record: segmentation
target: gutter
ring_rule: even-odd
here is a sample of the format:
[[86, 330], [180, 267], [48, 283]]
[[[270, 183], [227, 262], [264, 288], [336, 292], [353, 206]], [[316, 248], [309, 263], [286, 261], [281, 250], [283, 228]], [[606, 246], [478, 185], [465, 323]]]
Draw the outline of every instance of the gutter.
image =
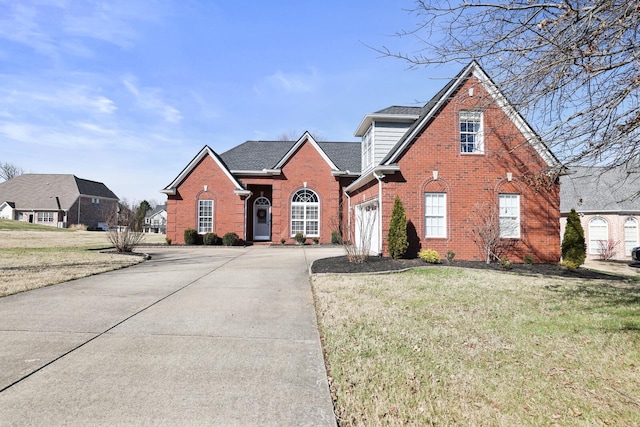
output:
[[387, 165], [388, 166], [379, 165], [365, 175], [362, 175], [361, 177], [345, 188], [345, 191], [350, 192], [356, 190], [365, 184], [376, 178], [376, 173], [382, 175], [391, 174], [395, 174], [396, 172], [400, 172], [400, 168], [397, 164]]

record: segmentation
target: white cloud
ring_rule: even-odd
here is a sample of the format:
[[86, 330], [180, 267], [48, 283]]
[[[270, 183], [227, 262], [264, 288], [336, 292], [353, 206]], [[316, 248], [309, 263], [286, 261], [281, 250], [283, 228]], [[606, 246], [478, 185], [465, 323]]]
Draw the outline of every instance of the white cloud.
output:
[[169, 104], [163, 101], [162, 96], [162, 90], [155, 88], [146, 88], [137, 86], [134, 77], [128, 77], [123, 80], [123, 84], [130, 93], [135, 97], [136, 103], [141, 109], [160, 115], [166, 122], [174, 124], [180, 123], [183, 118], [181, 111]]
[[316, 91], [321, 82], [321, 78], [315, 69], [311, 69], [306, 73], [285, 73], [281, 71], [278, 71], [267, 77], [267, 81], [271, 86], [289, 93], [308, 93]]

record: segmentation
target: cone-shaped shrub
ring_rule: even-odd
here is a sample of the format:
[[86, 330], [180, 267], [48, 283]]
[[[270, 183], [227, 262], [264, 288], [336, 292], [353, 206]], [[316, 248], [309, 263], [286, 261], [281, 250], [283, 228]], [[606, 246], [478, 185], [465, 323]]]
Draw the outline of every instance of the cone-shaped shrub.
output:
[[388, 247], [390, 256], [395, 259], [401, 258], [405, 253], [408, 247], [406, 214], [400, 198], [396, 196], [392, 212], [388, 238]]
[[563, 261], [572, 263], [577, 267], [584, 263], [586, 256], [586, 247], [584, 234], [584, 230], [581, 224], [579, 215], [573, 208], [567, 218], [567, 222], [561, 247]]

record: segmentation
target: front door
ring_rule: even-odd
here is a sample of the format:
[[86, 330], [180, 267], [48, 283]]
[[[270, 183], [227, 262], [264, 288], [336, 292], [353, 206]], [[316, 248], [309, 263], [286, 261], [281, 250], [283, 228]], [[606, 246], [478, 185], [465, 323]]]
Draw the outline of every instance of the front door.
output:
[[271, 207], [269, 199], [265, 197], [259, 197], [254, 201], [253, 212], [253, 222], [254, 240], [262, 240], [271, 241]]

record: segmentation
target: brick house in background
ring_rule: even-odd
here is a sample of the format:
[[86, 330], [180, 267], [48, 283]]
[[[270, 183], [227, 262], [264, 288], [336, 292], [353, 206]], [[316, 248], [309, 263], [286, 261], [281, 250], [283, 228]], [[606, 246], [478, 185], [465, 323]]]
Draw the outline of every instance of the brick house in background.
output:
[[520, 262], [525, 256], [532, 256], [536, 262], [557, 262], [560, 256], [559, 209], [559, 183], [556, 177], [562, 166], [474, 61], [466, 67], [423, 107], [391, 107], [365, 116], [355, 132], [362, 142], [318, 142], [307, 132], [294, 142], [250, 141], [219, 155], [206, 145], [163, 192], [167, 195], [167, 237], [178, 243], [182, 243], [184, 228], [195, 228], [201, 232], [212, 231], [220, 235], [232, 230], [247, 241], [279, 242], [282, 237], [288, 240], [299, 231], [309, 237], [318, 237], [321, 243], [329, 243], [333, 230], [339, 230], [344, 237], [368, 247], [373, 254], [388, 254], [386, 241], [394, 198], [398, 195], [406, 208], [411, 254], [421, 249], [436, 249], [442, 256], [449, 250], [456, 252], [456, 259], [471, 260], [481, 258], [478, 249], [469, 236], [475, 225], [469, 215], [480, 206], [493, 207], [499, 219], [501, 236], [510, 243], [509, 259]]
[[90, 229], [104, 228], [107, 216], [116, 210], [119, 199], [104, 183], [79, 178], [70, 174], [22, 174], [0, 184], [0, 218], [9, 219], [57, 227], [66, 228], [72, 225], [81, 224]]
[[640, 187], [640, 159], [614, 168], [592, 167], [575, 167], [570, 169], [566, 175], [561, 177], [561, 236], [564, 236], [567, 217], [572, 208], [580, 214], [581, 224], [584, 230], [587, 247], [587, 258], [592, 259], [599, 259], [603, 248], [611, 247], [615, 253], [611, 259], [629, 261], [632, 249], [640, 245], [640, 198], [638, 194]]

